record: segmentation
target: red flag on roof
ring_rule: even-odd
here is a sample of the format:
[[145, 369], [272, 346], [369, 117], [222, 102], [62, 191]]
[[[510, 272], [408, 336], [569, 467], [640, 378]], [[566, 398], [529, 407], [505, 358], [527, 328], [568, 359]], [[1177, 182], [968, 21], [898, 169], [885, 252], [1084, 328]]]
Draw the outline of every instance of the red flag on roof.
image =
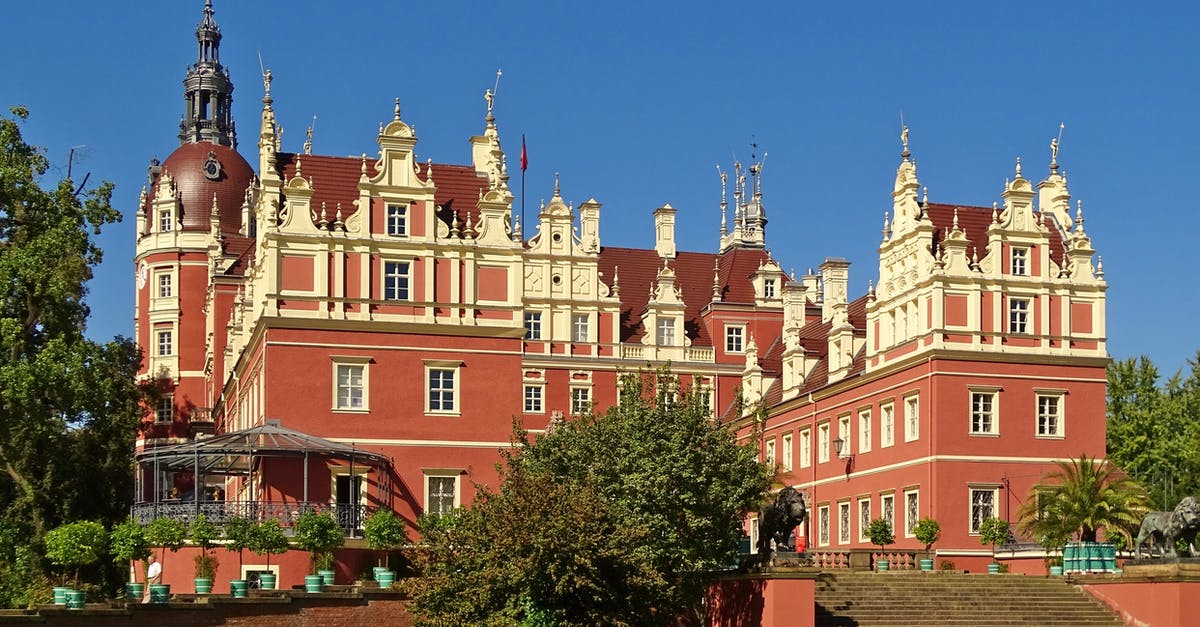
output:
[[522, 146], [520, 160], [520, 167], [522, 172], [527, 171], [528, 161], [525, 139], [525, 135], [523, 133], [522, 138]]

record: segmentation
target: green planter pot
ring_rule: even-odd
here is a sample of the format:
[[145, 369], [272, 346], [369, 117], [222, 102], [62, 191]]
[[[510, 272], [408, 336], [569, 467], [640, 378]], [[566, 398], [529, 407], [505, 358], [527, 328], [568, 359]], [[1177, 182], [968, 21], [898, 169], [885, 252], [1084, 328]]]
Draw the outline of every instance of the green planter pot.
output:
[[395, 573], [389, 570], [386, 570], [376, 573], [376, 580], [378, 583], [380, 588], [390, 588], [395, 580]]
[[934, 559], [920, 559], [919, 566], [921, 571], [932, 571], [934, 568]]
[[1050, 570], [1050, 576], [1054, 577], [1058, 577], [1063, 575], [1063, 566], [1051, 566], [1049, 570]]
[[67, 587], [53, 587], [53, 594], [54, 604], [59, 605], [65, 605], [67, 601], [67, 593], [71, 589]]
[[139, 601], [143, 598], [145, 590], [145, 584], [138, 582], [128, 582], [126, 585], [126, 595], [129, 600]]
[[305, 590], [309, 593], [320, 593], [323, 587], [323, 577], [318, 574], [316, 575], [305, 575]]
[[71, 609], [83, 609], [86, 602], [86, 594], [80, 591], [71, 590], [67, 592], [66, 608]]
[[169, 601], [170, 597], [170, 584], [152, 584], [150, 587], [150, 603], [165, 603]]
[[239, 579], [237, 580], [230, 580], [230, 587], [232, 598], [247, 598], [248, 594], [248, 581]]
[[389, 569], [384, 566], [376, 566], [372, 568], [373, 578], [377, 580], [380, 572], [388, 571]]
[[273, 573], [260, 573], [260, 589], [269, 589], [271, 590], [276, 589], [277, 583], [277, 576]]
[[323, 580], [324, 585], [328, 586], [335, 584], [335, 571], [322, 569], [322, 570], [317, 571], [317, 574], [321, 576]]
[[890, 561], [881, 559], [876, 561], [876, 568], [878, 572], [887, 572], [890, 568]]
[[1000, 563], [989, 563], [987, 566], [987, 570], [989, 574], [1000, 574]]
[[211, 594], [212, 590], [213, 582], [211, 578], [194, 578], [194, 588], [196, 594]]

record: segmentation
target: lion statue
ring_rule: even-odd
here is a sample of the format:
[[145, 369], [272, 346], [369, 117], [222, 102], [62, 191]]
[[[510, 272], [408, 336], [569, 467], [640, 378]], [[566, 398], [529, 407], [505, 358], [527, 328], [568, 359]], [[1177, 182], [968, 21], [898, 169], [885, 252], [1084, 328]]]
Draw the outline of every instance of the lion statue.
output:
[[793, 488], [789, 486], [780, 491], [774, 503], [765, 506], [760, 510], [758, 521], [759, 527], [758, 550], [760, 554], [766, 554], [772, 552], [772, 539], [777, 546], [791, 546], [790, 539], [796, 527], [806, 519], [807, 513], [805, 502], [803, 496]]
[[1187, 496], [1180, 501], [1173, 511], [1157, 511], [1148, 513], [1143, 519], [1136, 539], [1134, 543], [1135, 557], [1140, 558], [1143, 544], [1149, 540], [1148, 555], [1156, 548], [1163, 557], [1174, 557], [1176, 553], [1176, 541], [1182, 538], [1192, 538], [1200, 527], [1200, 503], [1193, 496]]

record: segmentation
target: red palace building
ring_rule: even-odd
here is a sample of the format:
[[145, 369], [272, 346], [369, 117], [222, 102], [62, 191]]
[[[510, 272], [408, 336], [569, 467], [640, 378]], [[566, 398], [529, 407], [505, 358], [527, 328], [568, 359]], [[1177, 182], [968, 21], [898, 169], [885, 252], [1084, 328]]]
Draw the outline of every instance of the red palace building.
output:
[[[602, 246], [599, 201], [568, 205], [557, 188], [527, 229], [515, 219], [506, 162], [491, 107], [463, 165], [416, 161], [414, 131], [396, 109], [367, 154], [348, 158], [282, 151], [267, 71], [254, 162], [239, 154], [231, 108], [233, 86], [219, 58], [220, 33], [209, 1], [196, 33], [200, 54], [187, 73], [178, 148], [162, 163], [154, 162], [136, 214], [136, 337], [146, 354], [141, 374], [162, 392], [137, 443], [139, 469], [135, 516], [273, 517], [288, 525], [305, 509], [332, 510], [353, 539], [361, 535], [361, 520], [375, 508], [392, 508], [408, 521], [472, 502], [473, 482], [493, 483], [499, 449], [508, 446], [514, 416], [535, 434], [557, 419], [615, 404], [619, 373], [665, 365], [708, 393], [716, 418], [735, 422], [743, 439], [778, 467], [780, 481], [806, 493], [812, 518], [801, 539], [825, 558], [867, 547], [864, 522], [884, 515], [894, 521], [897, 549], [921, 548], [910, 532], [917, 517], [932, 516], [944, 527], [936, 552], [961, 568], [979, 568], [992, 554], [973, 534], [984, 517], [1012, 518], [1033, 484], [1063, 458], [1105, 454], [1105, 281], [1054, 155], [1048, 176], [1036, 185], [1023, 177], [1019, 161], [998, 208], [937, 204], [924, 201], [905, 139], [872, 290], [850, 299], [847, 260], [825, 259], [818, 274], [790, 277], [768, 251], [760, 165], [733, 165], [732, 204], [721, 201], [722, 228], [717, 252], [677, 251], [674, 208], [667, 204], [653, 211], [654, 249]], [[283, 556], [284, 585], [308, 568], [301, 557]], [[354, 579], [363, 567], [343, 553], [338, 579]], [[240, 574], [223, 565], [217, 583], [266, 567], [248, 564]], [[737, 394], [765, 411], [738, 416]]]

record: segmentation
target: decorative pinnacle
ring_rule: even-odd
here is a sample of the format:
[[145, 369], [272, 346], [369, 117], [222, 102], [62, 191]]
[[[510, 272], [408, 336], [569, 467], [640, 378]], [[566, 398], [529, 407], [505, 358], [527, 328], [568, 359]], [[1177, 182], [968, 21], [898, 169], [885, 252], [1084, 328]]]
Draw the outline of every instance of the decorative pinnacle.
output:
[[1021, 160], [1019, 156], [1016, 158], [1015, 175], [1016, 179], [1022, 178], [1022, 171]]
[[907, 125], [903, 125], [900, 137], [902, 144], [902, 151], [901, 155], [904, 160], [908, 160], [911, 155], [909, 148], [909, 128]]
[[1052, 174], [1058, 170], [1059, 166], [1057, 160], [1061, 139], [1062, 133], [1065, 126], [1064, 122], [1060, 122], [1058, 137], [1052, 139], [1050, 145], [1052, 157], [1050, 168]]
[[925, 186], [923, 188], [923, 192], [922, 205], [927, 205], [928, 203], [928, 188], [929, 187]]
[[554, 196], [558, 197], [560, 196], [560, 192], [559, 173], [555, 171], [554, 184]]
[[270, 68], [267, 68], [263, 74], [264, 96], [262, 102], [269, 108], [273, 101], [271, 94], [271, 84], [273, 80], [272, 72]]
[[401, 121], [400, 99], [396, 96], [394, 103], [394, 121]]

